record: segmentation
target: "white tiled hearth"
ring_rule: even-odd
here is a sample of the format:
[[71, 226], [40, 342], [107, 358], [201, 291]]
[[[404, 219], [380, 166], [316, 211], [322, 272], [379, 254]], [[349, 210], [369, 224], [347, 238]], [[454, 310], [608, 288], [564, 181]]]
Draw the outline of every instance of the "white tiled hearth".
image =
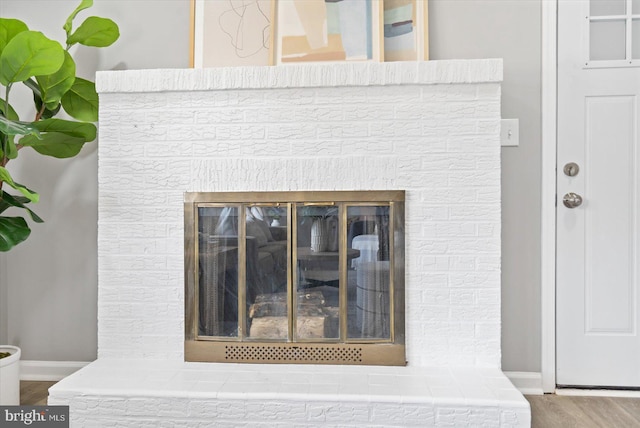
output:
[[528, 403], [497, 368], [395, 367], [363, 366], [358, 367], [332, 366], [272, 365], [267, 370], [259, 365], [237, 364], [172, 363], [161, 361], [106, 361], [101, 359], [76, 375], [68, 385], [54, 387], [55, 397], [49, 400], [50, 404], [71, 404], [74, 426], [129, 426], [134, 427], [183, 426], [206, 427], [215, 426], [280, 427], [297, 426], [340, 426], [417, 427], [440, 426], [461, 427], [526, 426], [529, 419]]
[[[500, 371], [500, 84], [503, 66], [500, 59], [412, 63], [307, 65], [287, 67], [103, 72], [96, 79], [101, 98], [99, 156], [99, 359], [50, 389], [50, 404], [70, 404], [73, 426], [527, 426], [530, 422], [529, 405]], [[375, 190], [406, 190], [406, 331], [407, 367], [205, 364], [184, 362], [184, 297], [183, 192], [329, 190]]]

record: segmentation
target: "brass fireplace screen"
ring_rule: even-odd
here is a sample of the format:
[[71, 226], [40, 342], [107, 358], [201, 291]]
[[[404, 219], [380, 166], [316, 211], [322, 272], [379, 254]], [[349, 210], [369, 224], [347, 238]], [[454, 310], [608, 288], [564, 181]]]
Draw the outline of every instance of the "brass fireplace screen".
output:
[[319, 192], [281, 192], [185, 193], [185, 357], [187, 361], [278, 363], [405, 365], [404, 333], [404, 191], [325, 191]]

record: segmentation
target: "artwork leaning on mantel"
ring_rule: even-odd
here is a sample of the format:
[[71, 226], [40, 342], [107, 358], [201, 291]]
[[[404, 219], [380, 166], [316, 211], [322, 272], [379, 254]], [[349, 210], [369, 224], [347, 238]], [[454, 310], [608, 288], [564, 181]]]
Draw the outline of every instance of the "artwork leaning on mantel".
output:
[[311, 192], [189, 193], [185, 194], [185, 337], [185, 357], [187, 361], [286, 363], [406, 365], [404, 345], [404, 191], [341, 191], [336, 192]]
[[429, 59], [428, 36], [428, 0], [192, 0], [191, 63], [195, 68], [231, 66], [261, 66], [318, 62], [355, 61], [416, 61]]

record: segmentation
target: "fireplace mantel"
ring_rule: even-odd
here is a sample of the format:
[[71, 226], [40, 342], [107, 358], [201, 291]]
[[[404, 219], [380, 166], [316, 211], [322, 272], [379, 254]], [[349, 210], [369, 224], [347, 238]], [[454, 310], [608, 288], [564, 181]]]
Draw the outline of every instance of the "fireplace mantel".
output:
[[[343, 426], [370, 425], [456, 425], [527, 426], [531, 420], [528, 404], [500, 372], [500, 88], [502, 63], [500, 59], [393, 63], [362, 63], [214, 69], [112, 71], [99, 73], [96, 82], [100, 94], [99, 153], [99, 249], [98, 361], [50, 389], [50, 404], [70, 404], [72, 421], [98, 426], [134, 426], [142, 419], [179, 423], [217, 420], [220, 424], [261, 424], [274, 414], [278, 423], [302, 426], [325, 423]], [[283, 373], [295, 373], [298, 382], [273, 380], [273, 366], [184, 362], [184, 257], [183, 202], [184, 192], [327, 191], [405, 190], [405, 308], [407, 368], [282, 366]]]
[[372, 63], [307, 64], [296, 66], [272, 67], [235, 67], [200, 69], [169, 69], [106, 71], [99, 73], [96, 80], [97, 91], [102, 94], [113, 93], [153, 93], [157, 92], [265, 89], [305, 88], [322, 87], [328, 88], [403, 85], [469, 84], [478, 83], [500, 83], [503, 79], [503, 59], [479, 59], [418, 62]]

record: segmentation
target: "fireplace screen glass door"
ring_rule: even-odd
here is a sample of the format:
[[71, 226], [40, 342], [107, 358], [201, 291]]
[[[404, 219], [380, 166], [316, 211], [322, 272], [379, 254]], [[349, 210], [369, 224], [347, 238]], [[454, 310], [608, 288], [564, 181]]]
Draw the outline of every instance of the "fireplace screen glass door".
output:
[[185, 196], [186, 357], [188, 361], [359, 364], [404, 364], [404, 191], [382, 192], [324, 192], [190, 193]]

